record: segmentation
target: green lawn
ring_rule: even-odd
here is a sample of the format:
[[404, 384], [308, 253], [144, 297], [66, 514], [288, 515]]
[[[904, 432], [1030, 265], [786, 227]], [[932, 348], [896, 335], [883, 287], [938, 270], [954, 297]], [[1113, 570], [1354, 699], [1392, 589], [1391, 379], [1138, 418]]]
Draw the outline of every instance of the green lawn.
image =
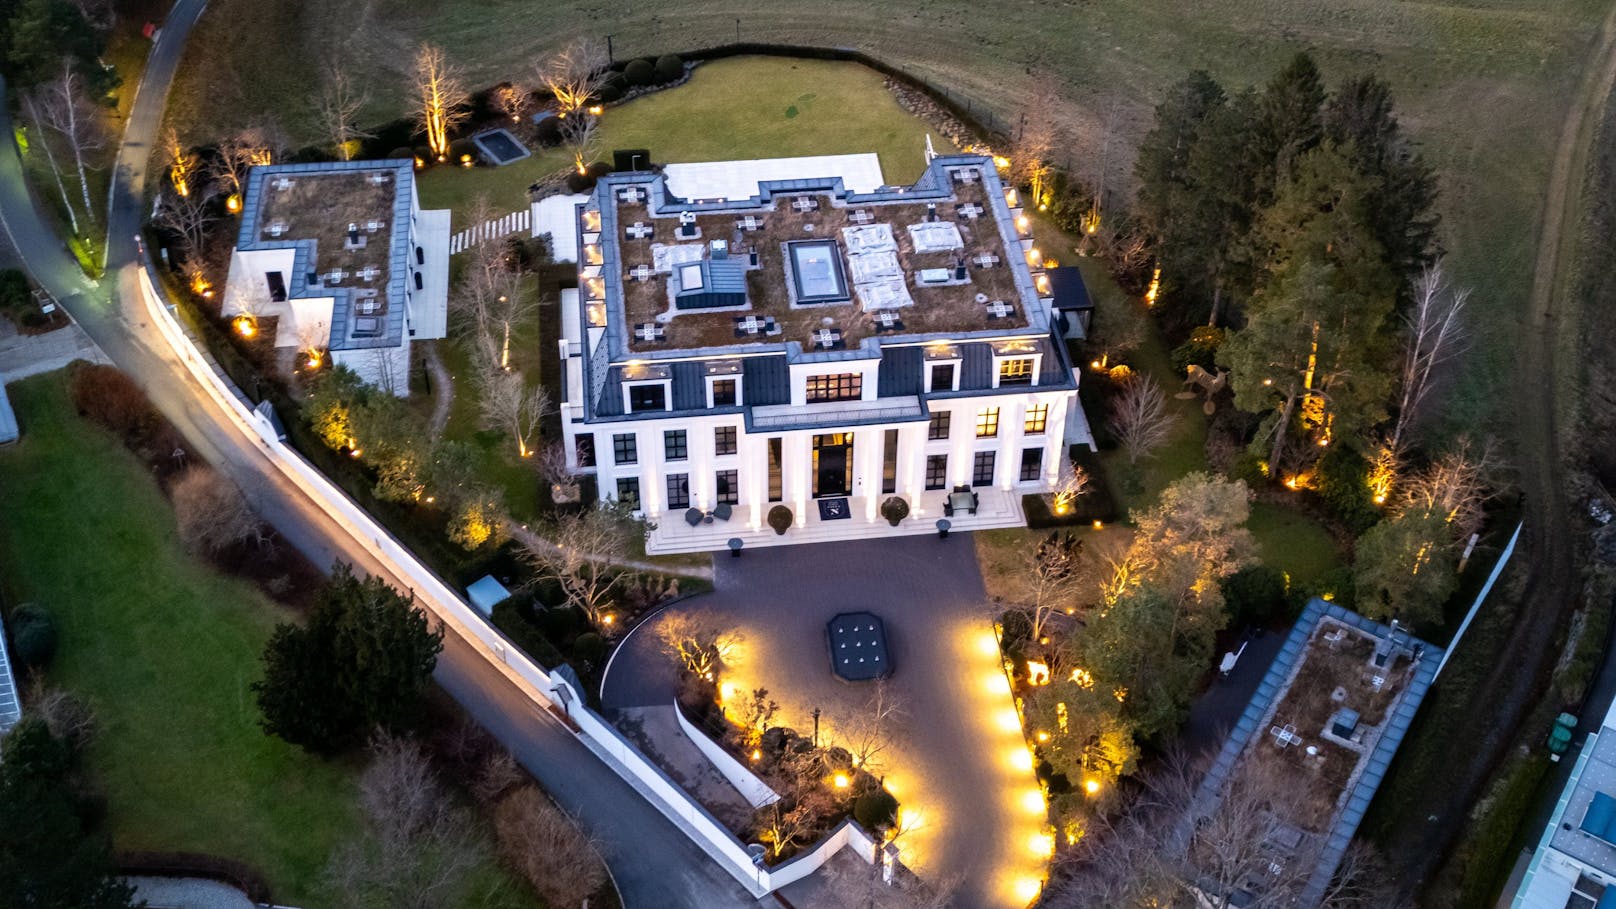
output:
[[1260, 501], [1253, 503], [1247, 526], [1256, 540], [1261, 558], [1264, 563], [1287, 574], [1292, 587], [1304, 586], [1343, 564], [1344, 560], [1332, 537], [1320, 526], [1300, 511]]
[[[612, 148], [647, 148], [657, 162], [684, 162], [876, 152], [888, 182], [912, 182], [924, 170], [925, 123], [902, 110], [882, 84], [882, 77], [871, 70], [832, 62], [745, 57], [716, 61], [697, 67], [688, 83], [608, 108], [602, 117], [596, 159], [609, 160]], [[417, 183], [423, 207], [450, 208], [462, 216], [480, 195], [486, 195], [498, 213], [524, 207], [528, 184], [572, 165], [569, 153], [551, 148], [505, 167], [439, 167], [423, 173]], [[937, 150], [950, 148], [940, 135], [932, 135]]]
[[[92, 774], [107, 794], [110, 826], [119, 849], [198, 852], [242, 860], [265, 874], [280, 901], [320, 905], [320, 880], [330, 850], [358, 830], [353, 763], [318, 760], [262, 732], [248, 684], [258, 675], [260, 652], [275, 623], [291, 615], [250, 587], [189, 558], [178, 543], [170, 506], [145, 469], [117, 441], [73, 416], [63, 372], [14, 383], [9, 389], [24, 431], [23, 442], [0, 454], [0, 578], [12, 602], [39, 602], [55, 612], [62, 641], [48, 680], [89, 700], [100, 722], [90, 757]], [[480, 871], [476, 905], [520, 905], [491, 863]]]

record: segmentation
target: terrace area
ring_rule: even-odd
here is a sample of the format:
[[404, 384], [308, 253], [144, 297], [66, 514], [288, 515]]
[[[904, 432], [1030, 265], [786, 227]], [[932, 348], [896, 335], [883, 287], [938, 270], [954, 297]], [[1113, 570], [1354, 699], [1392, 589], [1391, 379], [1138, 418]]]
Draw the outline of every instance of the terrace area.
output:
[[[630, 349], [637, 352], [794, 341], [809, 349], [856, 348], [865, 338], [882, 333], [966, 332], [1025, 328], [1028, 323], [1010, 259], [1021, 251], [1007, 251], [982, 182], [954, 182], [952, 199], [878, 204], [838, 203], [828, 194], [778, 195], [766, 208], [652, 217], [647, 201], [634, 193], [616, 200], [620, 259], [624, 268], [625, 315], [630, 328]], [[671, 277], [709, 252], [715, 239], [727, 245], [727, 255], [744, 276], [746, 301], [734, 306], [734, 297], [720, 297], [699, 309], [674, 307], [673, 292], [692, 289], [686, 281], [671, 289]]]
[[[387, 292], [397, 189], [393, 171], [380, 169], [306, 173], [268, 174], [263, 183], [254, 238], [261, 243], [314, 241], [309, 269], [320, 287], [350, 289], [354, 303], [353, 335], [362, 336], [369, 326], [381, 333], [389, 306]], [[271, 288], [272, 296], [284, 297], [285, 288]]]

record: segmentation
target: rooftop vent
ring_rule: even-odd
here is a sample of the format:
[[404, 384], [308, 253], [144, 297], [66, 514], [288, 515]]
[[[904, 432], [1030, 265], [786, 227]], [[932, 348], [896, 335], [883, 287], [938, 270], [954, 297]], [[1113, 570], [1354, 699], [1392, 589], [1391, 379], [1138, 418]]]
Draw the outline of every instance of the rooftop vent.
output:
[[1360, 718], [1357, 711], [1343, 707], [1336, 711], [1330, 721], [1330, 730], [1332, 734], [1340, 738], [1350, 738], [1356, 730]]

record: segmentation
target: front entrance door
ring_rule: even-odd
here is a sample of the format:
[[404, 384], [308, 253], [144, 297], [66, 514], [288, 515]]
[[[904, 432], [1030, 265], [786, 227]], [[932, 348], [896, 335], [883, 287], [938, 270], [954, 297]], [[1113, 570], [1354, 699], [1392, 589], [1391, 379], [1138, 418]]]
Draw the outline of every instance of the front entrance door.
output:
[[817, 498], [847, 495], [851, 487], [851, 477], [853, 433], [837, 433], [813, 436], [813, 496]]

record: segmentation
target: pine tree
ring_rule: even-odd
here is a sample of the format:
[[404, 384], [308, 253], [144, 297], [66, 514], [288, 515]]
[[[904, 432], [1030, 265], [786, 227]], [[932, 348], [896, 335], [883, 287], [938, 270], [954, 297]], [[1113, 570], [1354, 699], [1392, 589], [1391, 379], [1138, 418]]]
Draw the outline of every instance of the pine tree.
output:
[[1135, 167], [1135, 175], [1139, 182], [1139, 211], [1142, 218], [1158, 232], [1174, 220], [1186, 178], [1186, 168], [1203, 126], [1209, 117], [1225, 103], [1225, 96], [1222, 87], [1205, 71], [1195, 70], [1170, 88], [1166, 97], [1155, 109], [1155, 125], [1141, 144]]
[[262, 712], [264, 730], [311, 751], [330, 755], [362, 743], [374, 727], [396, 729], [408, 721], [419, 707], [442, 647], [443, 630], [434, 628], [423, 610], [378, 578], [357, 579], [349, 566], [339, 564], [323, 589], [306, 626], [279, 624], [264, 651], [265, 677], [252, 686]]
[[1304, 52], [1299, 54], [1271, 80], [1261, 96], [1257, 126], [1252, 139], [1258, 160], [1265, 165], [1258, 175], [1259, 199], [1265, 202], [1277, 195], [1292, 178], [1298, 161], [1319, 143], [1322, 136], [1321, 107], [1325, 99], [1325, 92], [1320, 74], [1311, 56]]
[[1297, 179], [1288, 185], [1265, 216], [1259, 233], [1269, 267], [1263, 283], [1248, 305], [1248, 321], [1219, 350], [1219, 363], [1231, 369], [1236, 406], [1251, 413], [1272, 413], [1269, 464], [1276, 473], [1284, 469], [1288, 443], [1297, 428], [1322, 445], [1338, 438], [1356, 442], [1359, 432], [1381, 420], [1392, 381], [1390, 321], [1396, 280], [1367, 224], [1367, 204], [1376, 184], [1353, 170], [1349, 162], [1335, 150], [1321, 148], [1299, 160]]
[[1440, 218], [1433, 210], [1438, 191], [1434, 171], [1401, 132], [1389, 87], [1374, 75], [1366, 75], [1342, 84], [1324, 107], [1324, 132], [1327, 140], [1339, 146], [1360, 173], [1379, 182], [1367, 203], [1371, 228], [1400, 280], [1400, 292], [1406, 292], [1422, 270], [1437, 259], [1435, 237]]

